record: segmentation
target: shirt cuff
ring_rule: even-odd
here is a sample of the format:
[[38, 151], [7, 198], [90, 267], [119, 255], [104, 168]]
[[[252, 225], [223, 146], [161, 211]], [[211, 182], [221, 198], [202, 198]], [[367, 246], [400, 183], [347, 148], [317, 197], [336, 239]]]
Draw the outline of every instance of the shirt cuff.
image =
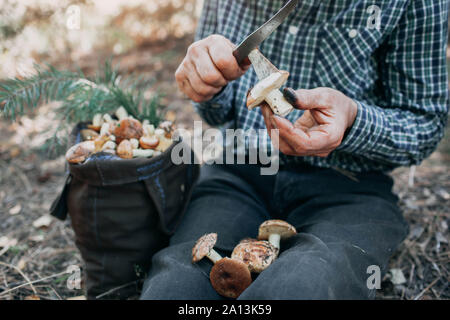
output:
[[378, 107], [365, 104], [355, 100], [357, 104], [357, 114], [354, 122], [341, 143], [336, 150], [337, 151], [361, 155], [367, 154], [376, 149], [379, 142], [382, 137], [384, 128], [384, 119], [383, 110]]
[[224, 107], [225, 106], [230, 106], [233, 92], [230, 84], [227, 84], [223, 89], [209, 100], [201, 103], [195, 103], [196, 107], [200, 109], [208, 109], [210, 108], [215, 109], [219, 109]]

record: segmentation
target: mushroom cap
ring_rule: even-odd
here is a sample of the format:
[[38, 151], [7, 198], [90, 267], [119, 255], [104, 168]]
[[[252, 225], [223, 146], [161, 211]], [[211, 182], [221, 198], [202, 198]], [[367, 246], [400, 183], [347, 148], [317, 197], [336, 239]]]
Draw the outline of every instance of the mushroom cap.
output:
[[174, 130], [174, 126], [172, 122], [167, 120], [165, 121], [164, 121], [159, 124], [159, 128], [163, 129], [165, 131], [165, 135], [167, 138], [171, 138], [173, 130]]
[[131, 142], [128, 140], [122, 140], [117, 147], [116, 152], [118, 156], [124, 159], [129, 159], [133, 158], [133, 150]]
[[247, 106], [250, 110], [260, 105], [265, 99], [268, 94], [272, 91], [280, 88], [287, 80], [289, 76], [289, 72], [285, 71], [279, 71], [269, 75], [269, 76], [260, 81], [248, 92], [247, 97]]
[[281, 239], [286, 239], [291, 237], [297, 234], [296, 228], [285, 221], [281, 220], [274, 219], [272, 220], [268, 220], [264, 222], [260, 225], [259, 229], [258, 240], [268, 240], [271, 233], [272, 234], [279, 234]]
[[83, 141], [73, 146], [67, 151], [65, 156], [67, 161], [70, 163], [79, 163], [84, 162], [94, 151], [95, 153], [95, 142], [93, 141]]
[[264, 270], [276, 259], [278, 252], [277, 248], [267, 241], [263, 240], [256, 240], [250, 239], [243, 242], [241, 241], [234, 249], [232, 253], [231, 258], [241, 261], [246, 264], [251, 272], [260, 273]]
[[193, 263], [197, 262], [205, 257], [213, 248], [217, 241], [217, 233], [209, 233], [211, 234], [206, 234], [199, 238], [196, 242], [192, 250], [192, 263]]
[[225, 297], [232, 298], [237, 298], [252, 282], [251, 274], [246, 264], [240, 261], [226, 257], [216, 262], [210, 272], [210, 280], [212, 285], [216, 292]]
[[155, 135], [149, 136], [143, 135], [139, 140], [139, 141], [141, 148], [146, 149], [154, 149], [158, 146], [159, 142], [159, 140]]
[[116, 137], [118, 143], [125, 139], [133, 139], [131, 138], [139, 139], [143, 134], [143, 130], [142, 125], [138, 120], [130, 118], [127, 118], [120, 120], [116, 125], [114, 129], [114, 134]]

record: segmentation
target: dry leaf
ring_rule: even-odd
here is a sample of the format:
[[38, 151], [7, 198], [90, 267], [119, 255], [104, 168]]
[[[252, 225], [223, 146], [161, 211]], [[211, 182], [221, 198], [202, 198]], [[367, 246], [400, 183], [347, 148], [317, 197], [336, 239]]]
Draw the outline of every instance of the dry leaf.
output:
[[18, 242], [17, 239], [11, 239], [5, 236], [1, 236], [3, 237], [0, 237], [0, 248], [10, 247], [11, 246], [15, 246], [17, 243]]
[[17, 268], [21, 270], [25, 269], [27, 262], [24, 258], [21, 258], [18, 263], [17, 266]]
[[65, 300], [86, 300], [86, 297], [82, 295], [80, 296], [70, 297]]
[[19, 213], [20, 213], [21, 209], [21, 205], [19, 204], [17, 204], [17, 205], [10, 209], [9, 212], [10, 215], [15, 215]]
[[47, 227], [51, 224], [52, 220], [52, 217], [49, 215], [44, 215], [42, 216], [33, 222], [33, 227], [38, 228]]
[[390, 280], [394, 285], [398, 285], [406, 283], [406, 279], [401, 269], [390, 269], [391, 278]]
[[40, 300], [39, 296], [35, 295], [30, 295], [28, 296], [27, 296], [23, 299], [26, 300]]

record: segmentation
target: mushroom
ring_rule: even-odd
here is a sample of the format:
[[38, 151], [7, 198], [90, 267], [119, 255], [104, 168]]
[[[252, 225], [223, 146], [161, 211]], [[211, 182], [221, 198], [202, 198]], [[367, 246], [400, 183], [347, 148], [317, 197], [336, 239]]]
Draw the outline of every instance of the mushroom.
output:
[[276, 258], [278, 254], [278, 249], [273, 245], [269, 242], [264, 240], [248, 239], [243, 239], [234, 249], [232, 253], [231, 258], [241, 261], [247, 265], [250, 271], [256, 273], [260, 273], [268, 267]]
[[66, 160], [70, 163], [76, 164], [84, 162], [91, 154], [95, 152], [95, 142], [93, 141], [83, 141], [73, 146], [67, 151], [65, 156]]
[[282, 220], [267, 220], [260, 225], [259, 229], [258, 240], [267, 240], [274, 246], [279, 250], [280, 248], [280, 239], [284, 240], [293, 236], [297, 233], [295, 227], [286, 222]]
[[115, 113], [116, 117], [120, 120], [124, 119], [128, 117], [128, 113], [124, 107], [122, 106], [118, 108]]
[[95, 114], [92, 121], [92, 124], [88, 125], [88, 128], [97, 132], [99, 131], [103, 123], [102, 115], [100, 114]]
[[153, 156], [154, 152], [155, 151], [151, 150], [133, 149], [132, 143], [128, 140], [122, 140], [119, 144], [117, 148], [116, 152], [118, 156], [124, 159], [130, 159], [134, 157], [149, 157]]
[[228, 257], [222, 258], [213, 248], [217, 240], [217, 233], [209, 233], [211, 234], [206, 234], [197, 240], [192, 250], [192, 263], [197, 262], [206, 257], [212, 261], [214, 265], [210, 273], [210, 280], [213, 287], [220, 295], [231, 298], [237, 298], [252, 282], [251, 274], [246, 264], [238, 260], [227, 258]]
[[249, 57], [256, 72], [260, 80], [247, 94], [247, 106], [250, 110], [260, 105], [264, 100], [268, 104], [274, 113], [283, 117], [290, 113], [293, 109], [292, 105], [285, 99], [279, 88], [287, 81], [289, 74], [287, 71], [279, 71], [267, 58], [263, 56], [259, 50], [256, 49], [250, 52]]
[[122, 140], [127, 139], [133, 139], [131, 138], [139, 139], [143, 134], [142, 124], [137, 120], [129, 118], [122, 118], [116, 125], [114, 129], [114, 133], [112, 133], [116, 136], [116, 140], [119, 144]]
[[157, 138], [155, 134], [154, 135], [155, 131], [154, 126], [149, 124], [143, 125], [143, 127], [144, 134], [139, 140], [139, 141], [141, 148], [146, 149], [154, 149], [158, 146], [159, 142], [158, 136]]
[[172, 122], [167, 120], [165, 121], [164, 121], [159, 124], [159, 128], [164, 130], [166, 139], [167, 138], [171, 138], [172, 136], [172, 132], [174, 131], [174, 127]]
[[246, 264], [245, 264], [240, 261], [226, 257], [215, 263], [210, 273], [210, 280], [212, 285], [216, 292], [225, 297], [232, 298], [237, 298], [252, 282], [251, 274]]
[[155, 136], [158, 138], [159, 142], [159, 143], [156, 148], [157, 151], [164, 152], [172, 145], [173, 141], [171, 138], [167, 138], [166, 135], [166, 133], [164, 129], [159, 128], [155, 130]]
[[138, 140], [134, 138], [133, 138], [129, 140], [131, 144], [133, 149], [138, 149], [139, 147], [139, 140]]

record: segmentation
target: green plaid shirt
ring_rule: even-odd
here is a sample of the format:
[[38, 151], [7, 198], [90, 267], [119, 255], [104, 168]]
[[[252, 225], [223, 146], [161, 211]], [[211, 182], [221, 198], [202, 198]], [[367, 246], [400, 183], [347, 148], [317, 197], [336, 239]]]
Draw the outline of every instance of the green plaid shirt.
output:
[[[444, 133], [448, 109], [448, 84], [446, 62], [448, 0], [302, 0], [296, 9], [276, 31], [261, 44], [260, 49], [279, 69], [288, 70], [291, 74], [286, 85], [293, 88], [331, 87], [339, 90], [358, 103], [358, 111], [356, 120], [339, 147], [326, 158], [280, 156], [281, 164], [304, 162], [321, 167], [333, 167], [358, 172], [374, 170], [388, 171], [396, 167], [418, 164], [435, 150]], [[278, 0], [206, 0], [196, 38], [201, 39], [211, 34], [221, 34], [237, 44], [274, 14], [286, 2]], [[259, 108], [250, 112], [246, 107], [246, 93], [258, 80], [252, 68], [242, 77], [228, 84], [224, 90], [210, 101], [195, 105], [201, 116], [211, 125], [221, 125], [233, 121], [236, 127], [244, 130], [266, 128]], [[302, 111], [296, 110], [286, 117], [293, 122], [300, 117]]]

